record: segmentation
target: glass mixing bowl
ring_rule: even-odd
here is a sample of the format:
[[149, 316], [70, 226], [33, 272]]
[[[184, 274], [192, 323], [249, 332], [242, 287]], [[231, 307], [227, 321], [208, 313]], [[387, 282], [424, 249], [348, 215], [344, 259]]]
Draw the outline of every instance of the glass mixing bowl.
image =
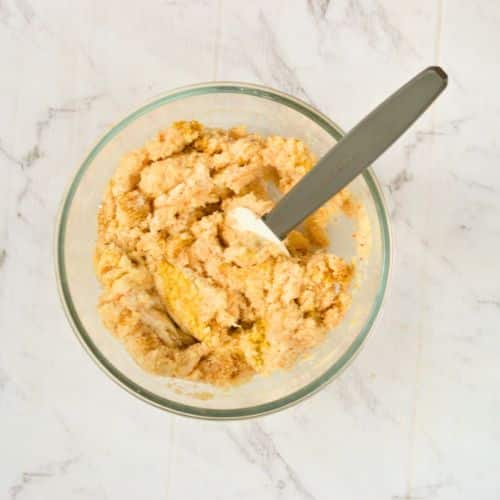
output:
[[[56, 227], [56, 272], [61, 299], [68, 319], [80, 342], [95, 361], [115, 382], [137, 397], [160, 408], [184, 415], [212, 419], [232, 419], [253, 417], [283, 409], [311, 395], [332, 380], [353, 358], [365, 340], [380, 310], [387, 284], [390, 258], [390, 237], [387, 213], [379, 185], [369, 169], [350, 184], [350, 191], [365, 207], [371, 231], [371, 252], [358, 271], [358, 286], [354, 287], [352, 304], [346, 317], [339, 326], [328, 334], [325, 341], [292, 369], [265, 377], [257, 376], [247, 383], [230, 389], [221, 389], [203, 384], [156, 376], [143, 371], [130, 357], [122, 345], [102, 325], [96, 309], [100, 287], [95, 277], [92, 260], [96, 236], [96, 213], [107, 184], [123, 154], [142, 145], [160, 129], [177, 120], [197, 120], [206, 125], [226, 128], [243, 123], [251, 130], [264, 135], [274, 134], [299, 138], [309, 145], [319, 159], [343, 134], [341, 129], [320, 112], [300, 100], [270, 88], [242, 83], [217, 82], [190, 86], [169, 92], [140, 107], [119, 122], [98, 141], [80, 166], [64, 198]], [[333, 252], [349, 260], [355, 255], [352, 221], [345, 217], [336, 217], [330, 225]]]

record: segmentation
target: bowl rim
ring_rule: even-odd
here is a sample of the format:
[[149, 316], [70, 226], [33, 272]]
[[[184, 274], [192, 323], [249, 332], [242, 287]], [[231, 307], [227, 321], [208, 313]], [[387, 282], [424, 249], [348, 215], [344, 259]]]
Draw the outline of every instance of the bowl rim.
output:
[[156, 407], [179, 415], [202, 419], [217, 420], [235, 420], [251, 418], [277, 412], [296, 404], [313, 395], [339, 375], [353, 360], [359, 352], [380, 313], [386, 293], [390, 273], [392, 253], [392, 239], [388, 213], [380, 184], [369, 167], [362, 174], [375, 204], [380, 227], [382, 247], [382, 264], [380, 284], [368, 318], [353, 342], [338, 360], [319, 376], [301, 388], [283, 397], [262, 404], [234, 409], [213, 409], [184, 404], [161, 397], [135, 383], [110, 363], [100, 351], [86, 331], [78, 315], [71, 296], [67, 277], [64, 253], [64, 246], [69, 210], [80, 182], [88, 167], [103, 147], [132, 121], [158, 107], [170, 102], [192, 96], [216, 93], [232, 93], [249, 95], [274, 101], [286, 106], [302, 114], [312, 120], [336, 140], [341, 139], [344, 134], [343, 130], [323, 113], [304, 101], [281, 91], [262, 85], [233, 81], [213, 81], [176, 88], [158, 95], [144, 103], [108, 128], [89, 150], [71, 180], [63, 196], [56, 221], [54, 236], [55, 274], [60, 299], [67, 319], [76, 337], [95, 363], [115, 382], [132, 395]]

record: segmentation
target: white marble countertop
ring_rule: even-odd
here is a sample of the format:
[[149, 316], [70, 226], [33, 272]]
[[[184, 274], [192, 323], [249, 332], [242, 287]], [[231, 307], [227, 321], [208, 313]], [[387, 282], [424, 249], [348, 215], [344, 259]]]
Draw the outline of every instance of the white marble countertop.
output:
[[[500, 272], [500, 144], [496, 136], [500, 128], [500, 3], [496, 0], [367, 0], [251, 1], [235, 0], [91, 1], [5, 0], [0, 2], [0, 49], [3, 64], [0, 85], [0, 391], [0, 499], [214, 499], [419, 500], [500, 499]], [[358, 359], [333, 384], [309, 400], [285, 412], [246, 422], [212, 423], [173, 416], [150, 407], [121, 390], [98, 369], [76, 341], [64, 317], [55, 288], [52, 248], [53, 225], [61, 194], [86, 149], [109, 124], [145, 98], [179, 85], [216, 79], [259, 82], [307, 99], [347, 129], [379, 101], [419, 70], [430, 64], [441, 64], [451, 76], [446, 94], [375, 166], [391, 208], [395, 251], [391, 289], [382, 318]]]

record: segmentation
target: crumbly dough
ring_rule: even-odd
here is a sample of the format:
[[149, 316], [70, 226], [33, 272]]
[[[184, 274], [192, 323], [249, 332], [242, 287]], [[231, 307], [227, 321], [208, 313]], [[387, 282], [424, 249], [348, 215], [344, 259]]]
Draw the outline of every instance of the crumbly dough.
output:
[[240, 383], [256, 373], [267, 374], [279, 369], [287, 369], [323, 339], [326, 332], [342, 320], [350, 303], [349, 285], [354, 271], [353, 265], [324, 250], [328, 242], [325, 226], [333, 211], [342, 210], [348, 213], [356, 208], [348, 192], [343, 190], [307, 220], [302, 231], [292, 231], [285, 242], [292, 256], [283, 255], [277, 246], [254, 235], [235, 230], [227, 213], [236, 206], [245, 206], [260, 216], [269, 211], [274, 203], [268, 193], [268, 185], [273, 182], [281, 192], [286, 192], [315, 164], [315, 158], [304, 143], [296, 139], [247, 133], [243, 126], [227, 130], [204, 128], [198, 121], [178, 122], [160, 132], [143, 147], [124, 156], [108, 186], [98, 216], [98, 236], [95, 255], [95, 270], [103, 288], [98, 307], [104, 326], [121, 340], [131, 355], [142, 368], [153, 373], [221, 385]]

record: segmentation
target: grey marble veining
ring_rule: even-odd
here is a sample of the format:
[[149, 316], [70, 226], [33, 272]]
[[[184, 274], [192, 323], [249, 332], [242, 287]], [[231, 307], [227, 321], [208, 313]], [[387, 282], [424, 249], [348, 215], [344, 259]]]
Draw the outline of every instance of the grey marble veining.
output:
[[[450, 0], [344, 0], [264, 1], [194, 0], [81, 2], [0, 0], [0, 44], [2, 55], [0, 142], [0, 368], [0, 441], [4, 458], [0, 472], [0, 499], [119, 499], [152, 498], [283, 499], [446, 500], [499, 498], [500, 410], [498, 355], [500, 351], [500, 299], [498, 255], [500, 248], [500, 157], [499, 36], [500, 4], [493, 0], [462, 2]], [[335, 382], [298, 407], [254, 421], [214, 423], [183, 419], [154, 410], [121, 391], [96, 368], [75, 340], [61, 310], [55, 288], [52, 250], [53, 224], [63, 190], [88, 146], [116, 119], [146, 98], [176, 86], [213, 79], [249, 81], [273, 86], [312, 103], [346, 129], [416, 72], [429, 64], [440, 64], [449, 72], [450, 86], [440, 100], [375, 166], [391, 211], [395, 252], [391, 286], [382, 317], [358, 359]]]

